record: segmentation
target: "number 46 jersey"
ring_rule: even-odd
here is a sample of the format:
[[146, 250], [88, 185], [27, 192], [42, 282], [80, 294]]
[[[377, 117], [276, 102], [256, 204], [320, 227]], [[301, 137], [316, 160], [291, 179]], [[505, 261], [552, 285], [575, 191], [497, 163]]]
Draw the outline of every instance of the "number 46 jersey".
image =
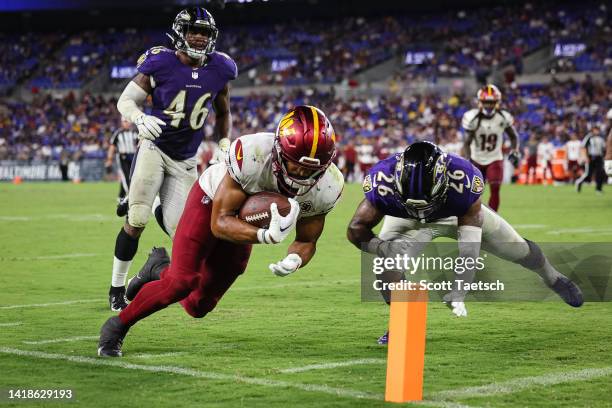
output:
[[479, 109], [471, 109], [464, 114], [462, 120], [462, 127], [464, 130], [474, 132], [475, 136], [470, 146], [471, 154], [470, 159], [483, 166], [499, 160], [503, 160], [503, 155], [502, 151], [503, 143], [503, 137], [505, 130], [513, 125], [514, 120], [511, 114], [504, 110], [496, 110], [492, 117], [487, 117], [481, 114]]
[[211, 102], [230, 80], [236, 79], [237, 73], [237, 67], [234, 61], [227, 55], [221, 52], [214, 52], [208, 55], [207, 63], [200, 67], [192, 67], [182, 63], [174, 51], [163, 47], [155, 47], [150, 49], [138, 59], [137, 71], [148, 76], [152, 79], [153, 91], [152, 95], [153, 107], [151, 114], [163, 120], [166, 124], [162, 129], [162, 135], [153, 142], [165, 153], [174, 160], [183, 160], [194, 157], [203, 138], [202, 129], [209, 111]]
[[[445, 158], [449, 183], [447, 198], [442, 207], [430, 215], [425, 221], [430, 222], [440, 219], [455, 216], [459, 217], [465, 215], [470, 207], [479, 199], [484, 189], [484, 181], [481, 172], [467, 160], [454, 154], [447, 154]], [[394, 177], [395, 169], [398, 161], [401, 157], [401, 153], [392, 156], [379, 162], [370, 169], [363, 182], [363, 189], [367, 200], [380, 211], [386, 215], [400, 218], [417, 219], [406, 212], [401, 196], [396, 187]]]

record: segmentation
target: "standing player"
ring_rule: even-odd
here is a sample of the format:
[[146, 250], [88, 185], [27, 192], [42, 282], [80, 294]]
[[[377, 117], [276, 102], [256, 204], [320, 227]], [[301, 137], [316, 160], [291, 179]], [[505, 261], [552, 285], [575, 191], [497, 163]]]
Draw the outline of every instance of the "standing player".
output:
[[128, 209], [122, 208], [127, 206], [127, 194], [129, 190], [130, 178], [130, 171], [133, 158], [137, 148], [138, 140], [138, 133], [132, 127], [131, 123], [123, 117], [121, 120], [121, 128], [114, 132], [110, 140], [110, 145], [107, 156], [107, 160], [105, 166], [110, 171], [114, 160], [116, 161], [120, 182], [120, 189], [118, 198], [117, 211], [118, 217]]
[[593, 176], [595, 176], [596, 186], [596, 192], [601, 195], [603, 186], [606, 179], [606, 174], [604, 168], [604, 158], [606, 150], [606, 142], [600, 133], [600, 128], [594, 125], [590, 132], [585, 137], [582, 142], [582, 146], [586, 149], [588, 159], [587, 160], [585, 171], [581, 178], [576, 181], [576, 191], [581, 192], [582, 184], [586, 181], [590, 181]]
[[[215, 133], [224, 138], [229, 137], [231, 126], [231, 116], [229, 108], [229, 81], [237, 77], [236, 63], [226, 54], [214, 51], [218, 33], [213, 17], [204, 8], [196, 7], [179, 12], [171, 29], [175, 51], [160, 46], [152, 48], [139, 58], [137, 67], [138, 73], [126, 87], [119, 99], [117, 106], [122, 115], [137, 125], [141, 142], [136, 156], [129, 194], [129, 207], [127, 221], [117, 236], [109, 301], [113, 312], [125, 308], [125, 278], [137, 250], [139, 238], [147, 223], [155, 197], [159, 194], [163, 216], [162, 227], [172, 238], [174, 233], [188, 193], [197, 176], [195, 155], [203, 137], [202, 129], [209, 111], [211, 100], [216, 114]], [[149, 115], [143, 112], [139, 108], [148, 96], [152, 95], [153, 107]]]
[[606, 153], [604, 165], [605, 165], [605, 171], [608, 176], [612, 178], [612, 107], [607, 113], [606, 117], [608, 124], [608, 133], [606, 145]]
[[580, 168], [580, 163], [582, 159], [582, 145], [575, 132], [571, 134], [570, 140], [566, 142], [565, 146], [567, 159], [568, 162], [567, 167], [571, 182], [574, 183], [578, 177], [578, 175]]
[[[259, 133], [241, 137], [232, 143], [225, 161], [207, 168], [191, 191], [177, 229], [172, 250], [172, 260], [169, 267], [163, 251], [153, 251], [147, 262], [136, 277], [129, 282], [128, 297], [136, 297], [118, 316], [112, 317], [102, 326], [98, 351], [99, 356], [121, 356], [121, 346], [128, 329], [140, 320], [153, 313], [179, 301], [189, 315], [200, 319], [213, 310], [220, 299], [246, 267], [253, 244], [277, 244], [284, 240], [295, 227], [296, 235], [284, 259], [268, 267], [277, 276], [287, 276], [308, 263], [315, 254], [317, 240], [323, 231], [326, 216], [335, 206], [342, 192], [344, 181], [341, 173], [332, 162], [335, 154], [335, 137], [332, 126], [322, 111], [312, 106], [298, 106], [284, 115], [279, 124], [276, 133]], [[248, 195], [261, 191], [279, 192], [290, 197], [291, 211], [285, 218], [279, 215], [274, 203], [271, 207], [271, 221], [268, 229], [259, 229], [235, 217]]]
[[[537, 244], [523, 238], [499, 215], [481, 203], [480, 197], [484, 189], [482, 173], [468, 161], [456, 155], [443, 153], [436, 145], [428, 142], [419, 142], [411, 145], [403, 152], [381, 161], [370, 170], [363, 183], [365, 198], [360, 204], [348, 227], [348, 238], [356, 247], [379, 256], [390, 257], [407, 254], [411, 257], [417, 257], [431, 240], [440, 236], [458, 239], [459, 257], [476, 259], [479, 255], [480, 247], [503, 259], [516, 263], [537, 273], [545, 283], [571, 306], [578, 307], [583, 303], [581, 291], [574, 283], [555, 269], [549, 262]], [[453, 291], [444, 299], [456, 316], [467, 316], [467, 311], [463, 301], [465, 293]], [[402, 277], [390, 272], [381, 278], [395, 282]], [[382, 229], [377, 237], [372, 230], [385, 217]], [[390, 292], [382, 292], [385, 301], [390, 302]], [[378, 342], [385, 345], [388, 336], [384, 334]], [[466, 271], [464, 275], [466, 279], [475, 272]]]
[[514, 119], [510, 113], [500, 108], [502, 94], [495, 85], [486, 85], [477, 92], [478, 109], [471, 109], [464, 114], [462, 120], [462, 127], [466, 132], [467, 136], [464, 145], [465, 156], [482, 172], [491, 189], [491, 195], [488, 203], [490, 208], [497, 212], [500, 204], [500, 189], [503, 178], [503, 155], [502, 150], [504, 132], [508, 135], [511, 145], [511, 151], [508, 158], [512, 164], [516, 167], [519, 161], [518, 144], [518, 135], [513, 125]]

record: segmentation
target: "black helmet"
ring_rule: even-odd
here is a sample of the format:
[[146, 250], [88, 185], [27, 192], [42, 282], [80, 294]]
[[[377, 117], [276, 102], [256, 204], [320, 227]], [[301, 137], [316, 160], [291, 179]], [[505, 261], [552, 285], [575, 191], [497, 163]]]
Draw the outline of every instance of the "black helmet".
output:
[[418, 219], [425, 220], [443, 205], [446, 200], [448, 185], [448, 176], [446, 170], [446, 154], [434, 144], [429, 142], [416, 142], [405, 149], [396, 165], [395, 174], [395, 181], [396, 187], [407, 211], [410, 215]]
[[[216, 41], [218, 36], [218, 31], [213, 16], [205, 9], [201, 7], [193, 7], [180, 11], [176, 17], [172, 26], [172, 32], [167, 34], [171, 38], [173, 46], [178, 50], [184, 51], [190, 57], [196, 59], [201, 59], [215, 50]], [[190, 31], [204, 31], [208, 37], [208, 42], [203, 49], [198, 49], [190, 45], [187, 41], [187, 36]]]

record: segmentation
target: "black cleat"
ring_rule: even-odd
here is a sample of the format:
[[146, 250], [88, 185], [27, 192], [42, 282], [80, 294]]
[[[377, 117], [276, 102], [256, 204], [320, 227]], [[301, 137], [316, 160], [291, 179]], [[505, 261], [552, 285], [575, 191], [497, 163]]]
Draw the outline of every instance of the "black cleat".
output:
[[170, 263], [170, 259], [165, 248], [158, 248], [154, 247], [151, 252], [146, 262], [137, 275], [129, 280], [126, 293], [126, 298], [130, 301], [132, 301], [140, 290], [146, 283], [160, 279], [161, 271]]
[[122, 352], [121, 350], [124, 338], [130, 328], [123, 323], [118, 316], [113, 316], [107, 320], [101, 328], [97, 354], [101, 357], [122, 357]]
[[117, 216], [119, 217], [123, 217], [127, 215], [129, 207], [128, 197], [126, 196], [120, 200], [117, 205], [116, 212]]
[[121, 311], [127, 307], [127, 303], [125, 295], [126, 290], [125, 287], [111, 287], [109, 293], [109, 303], [111, 311], [117, 312]]
[[583, 296], [581, 291], [579, 287], [567, 277], [561, 275], [550, 288], [556, 292], [568, 305], [575, 307], [580, 307], [584, 302]]

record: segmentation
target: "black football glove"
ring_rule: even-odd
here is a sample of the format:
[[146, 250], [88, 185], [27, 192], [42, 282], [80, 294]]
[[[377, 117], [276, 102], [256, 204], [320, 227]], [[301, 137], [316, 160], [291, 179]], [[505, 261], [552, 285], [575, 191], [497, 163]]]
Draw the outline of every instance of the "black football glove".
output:
[[520, 155], [518, 151], [511, 151], [509, 154], [508, 158], [509, 162], [514, 166], [512, 167], [518, 168], [520, 160]]

